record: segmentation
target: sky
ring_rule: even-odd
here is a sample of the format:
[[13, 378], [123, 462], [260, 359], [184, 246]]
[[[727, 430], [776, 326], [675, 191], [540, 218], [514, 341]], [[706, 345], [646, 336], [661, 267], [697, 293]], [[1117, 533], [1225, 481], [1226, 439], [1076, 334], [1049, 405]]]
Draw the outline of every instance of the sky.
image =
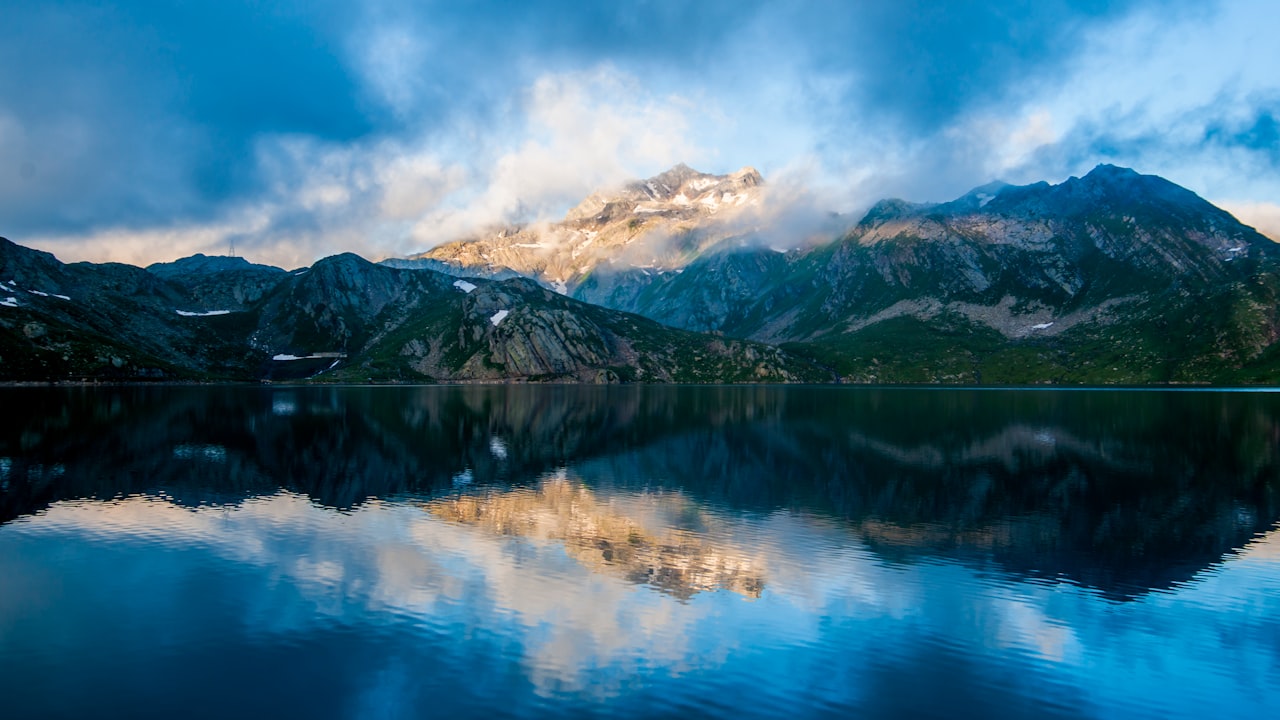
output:
[[990, 180], [1058, 182], [1108, 162], [1167, 177], [1280, 240], [1280, 4], [1272, 0], [1067, 0], [762, 2], [756, 0], [476, 1], [350, 0], [67, 2], [7, 0], [0, 25], [0, 236], [55, 253], [60, 259], [151, 263], [204, 251], [294, 268], [346, 250], [374, 259], [418, 252], [494, 224], [555, 219], [593, 190], [658, 173], [680, 162], [714, 174], [755, 166], [773, 187], [800, 189], [812, 205], [855, 215], [882, 197], [944, 202]]

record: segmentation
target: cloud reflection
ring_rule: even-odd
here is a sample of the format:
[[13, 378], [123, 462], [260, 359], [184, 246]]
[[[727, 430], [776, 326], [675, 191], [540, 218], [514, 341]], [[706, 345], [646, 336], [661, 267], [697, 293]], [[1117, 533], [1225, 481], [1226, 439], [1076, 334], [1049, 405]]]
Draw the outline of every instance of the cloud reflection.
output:
[[[373, 501], [345, 513], [322, 508], [300, 495], [284, 492], [226, 507], [183, 508], [161, 498], [138, 496], [108, 502], [64, 501], [0, 529], [0, 571], [16, 577], [14, 542], [80, 542], [86, 549], [61, 571], [109, 579], [96, 554], [112, 547], [157, 554], [144, 573], [181, 577], [213, 571], [251, 573], [234, 604], [252, 634], [263, 639], [301, 637], [328, 627], [410, 623], [420, 636], [502, 636], [538, 696], [612, 699], [633, 691], [635, 679], [659, 670], [666, 677], [725, 672], [741, 678], [758, 676], [788, 662], [823, 664], [834, 677], [852, 678], [868, 671], [890, 672], [920, 646], [938, 643], [1005, 665], [1026, 664], [1031, 674], [1052, 667], [1071, 683], [1100, 683], [1088, 691], [1095, 696], [1159, 698], [1160, 683], [1180, 679], [1242, 692], [1246, 683], [1263, 683], [1280, 658], [1280, 644], [1231, 631], [1238, 616], [1223, 611], [1248, 609], [1259, 629], [1274, 627], [1280, 615], [1280, 573], [1275, 569], [1280, 528], [1250, 544], [1226, 563], [1173, 590], [1122, 604], [1076, 586], [1019, 580], [950, 562], [897, 565], [879, 561], [847, 526], [797, 512], [725, 513], [673, 493], [596, 492], [570, 471], [559, 471], [529, 489], [450, 496], [425, 503]], [[39, 607], [0, 589], [0, 648], [17, 637], [13, 622], [51, 630], [62, 611], [86, 598], [45, 598]], [[187, 623], [190, 599], [157, 597], [119, 607], [112, 612], [173, 614], [166, 622]], [[826, 702], [848, 703], [875, 688], [856, 686], [803, 690]], [[637, 582], [637, 568], [649, 563], [685, 569], [658, 582]], [[1136, 647], [1153, 657], [1175, 650], [1177, 663], [1127, 665]], [[193, 563], [163, 557], [176, 548], [196, 548], [214, 558]], [[604, 557], [618, 536], [638, 539], [628, 552]], [[1229, 658], [1235, 674], [1221, 674], [1221, 658]]]

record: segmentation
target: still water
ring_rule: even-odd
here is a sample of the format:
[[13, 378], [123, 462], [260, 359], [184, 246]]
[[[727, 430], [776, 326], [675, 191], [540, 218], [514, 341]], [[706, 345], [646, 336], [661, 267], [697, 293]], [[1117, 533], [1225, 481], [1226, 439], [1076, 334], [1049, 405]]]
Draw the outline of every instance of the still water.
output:
[[6, 718], [167, 717], [895, 717], [1274, 718], [1280, 713], [1280, 393], [1011, 391], [824, 388], [560, 387], [0, 389], [0, 715]]

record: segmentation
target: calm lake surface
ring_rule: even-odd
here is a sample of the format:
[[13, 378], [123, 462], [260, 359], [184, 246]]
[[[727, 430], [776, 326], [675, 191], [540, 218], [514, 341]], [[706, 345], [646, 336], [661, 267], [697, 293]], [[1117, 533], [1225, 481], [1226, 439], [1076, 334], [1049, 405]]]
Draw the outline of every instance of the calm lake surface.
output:
[[143, 388], [0, 389], [0, 715], [6, 718], [169, 717], [896, 717], [1275, 718], [1280, 708], [1280, 393], [651, 387]]

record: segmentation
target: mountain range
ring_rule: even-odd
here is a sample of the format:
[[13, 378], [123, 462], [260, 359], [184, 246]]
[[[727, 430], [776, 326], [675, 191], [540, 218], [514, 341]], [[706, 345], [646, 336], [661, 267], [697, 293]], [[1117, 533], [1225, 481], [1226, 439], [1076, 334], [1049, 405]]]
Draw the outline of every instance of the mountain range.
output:
[[858, 222], [833, 214], [797, 225], [778, 210], [761, 175], [749, 167], [728, 175], [708, 175], [681, 165], [652, 178], [590, 195], [558, 222], [500, 227], [411, 256], [374, 263], [346, 253], [291, 272], [234, 258], [197, 256], [141, 268], [121, 264], [61, 263], [51, 255], [0, 239], [0, 380], [288, 380], [418, 382], [512, 381], [641, 382], [1225, 383], [1271, 383], [1280, 377], [1280, 246], [1193, 193], [1164, 179], [1106, 165], [1060, 184], [984, 185], [948, 203], [923, 204], [894, 199], [878, 202]]

